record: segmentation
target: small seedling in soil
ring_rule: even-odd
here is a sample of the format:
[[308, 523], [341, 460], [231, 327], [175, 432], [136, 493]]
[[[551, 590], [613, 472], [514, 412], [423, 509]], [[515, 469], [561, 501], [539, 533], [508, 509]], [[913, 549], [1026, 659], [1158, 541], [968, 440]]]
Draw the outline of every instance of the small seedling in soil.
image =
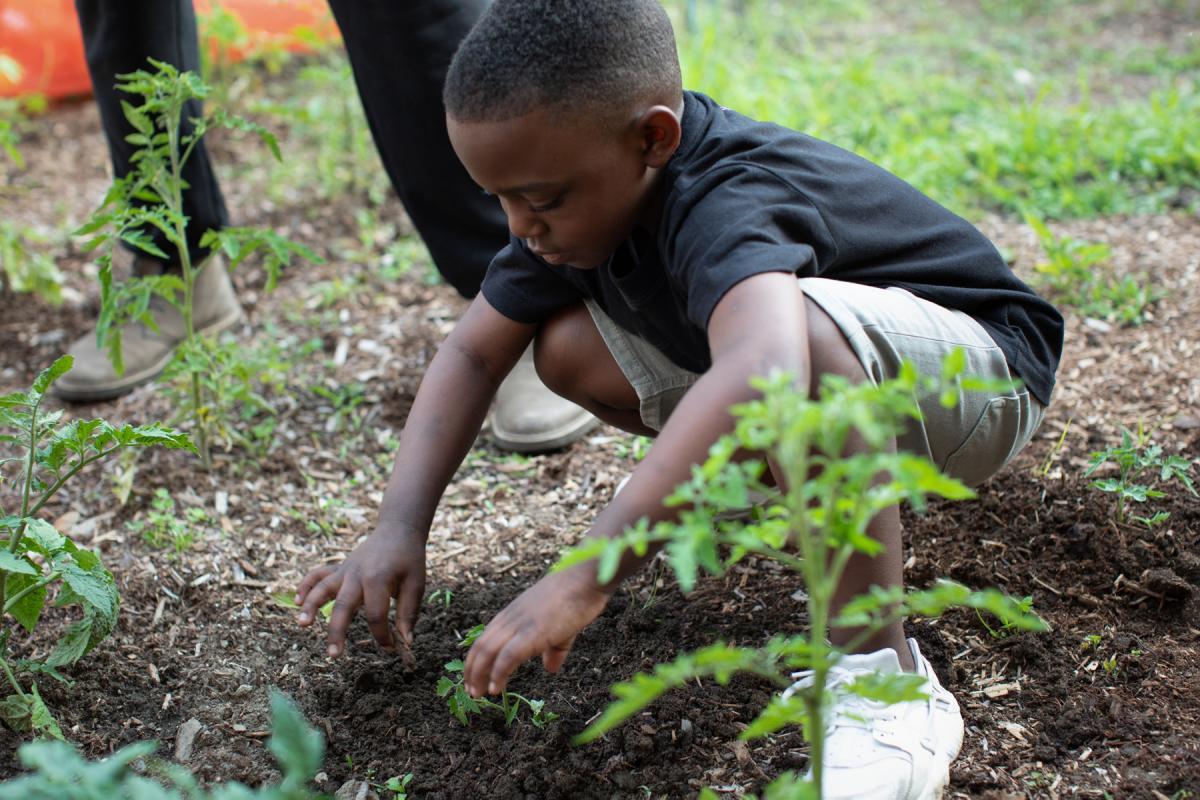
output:
[[376, 786], [379, 790], [391, 793], [390, 800], [407, 800], [408, 796], [407, 790], [414, 777], [413, 772], [409, 772], [401, 776], [392, 776], [384, 783]]
[[[557, 714], [545, 710], [545, 700], [532, 700], [514, 692], [503, 692], [499, 703], [484, 698], [474, 699], [466, 690], [463, 680], [464, 662], [459, 658], [446, 663], [444, 667], [450, 674], [439, 679], [436, 689], [438, 696], [446, 699], [449, 712], [464, 726], [469, 725], [469, 718], [490, 709], [500, 712], [507, 728], [514, 722], [522, 704], [530, 708], [530, 720], [535, 727], [542, 728], [557, 718]], [[458, 645], [463, 648], [469, 648], [482, 633], [485, 627], [482, 623], [469, 630]]]
[[[112, 632], [118, 619], [119, 599], [115, 581], [96, 553], [81, 548], [39, 515], [64, 485], [91, 464], [102, 461], [124, 449], [159, 445], [174, 448], [193, 449], [186, 435], [158, 425], [116, 427], [101, 419], [62, 421], [63, 411], [44, 412], [41, 402], [55, 380], [70, 370], [73, 358], [65, 355], [37, 377], [29, 391], [0, 396], [0, 427], [15, 432], [0, 434], [0, 483], [13, 482], [21, 501], [18, 509], [0, 508], [0, 536], [6, 540], [0, 553], [0, 669], [13, 693], [0, 702], [0, 720], [14, 730], [62, 739], [62, 732], [41, 697], [32, 675], [44, 675], [67, 683], [57, 670], [77, 662]], [[7, 647], [16, 632], [12, 621], [32, 635], [46, 606], [81, 606], [83, 617], [67, 627], [52, 651], [40, 660], [10, 658]], [[21, 681], [22, 676], [30, 677], [28, 688]]]
[[1080, 649], [1084, 651], [1093, 650], [1097, 649], [1102, 640], [1102, 636], [1099, 634], [1090, 634], [1081, 642]]
[[453, 591], [447, 588], [439, 588], [430, 593], [426, 600], [426, 602], [432, 605], [440, 605], [444, 608], [449, 608], [453, 599]]
[[[766, 736], [795, 724], [810, 744], [811, 785], [787, 772], [766, 788], [766, 797], [821, 797], [826, 716], [836, 693], [847, 692], [884, 704], [920, 699], [919, 677], [908, 674], [864, 676], [845, 686], [826, 688], [828, 671], [843, 652], [851, 651], [880, 629], [909, 616], [935, 617], [953, 606], [989, 612], [1013, 628], [1042, 629], [1045, 623], [1029, 612], [1028, 604], [993, 589], [978, 591], [944, 580], [924, 590], [875, 589], [848, 602], [835, 618], [832, 601], [849, 559], [856, 553], [877, 554], [882, 546], [865, 534], [867, 522], [884, 509], [903, 502], [922, 512], [930, 495], [960, 500], [974, 496], [965, 485], [941, 473], [927, 459], [895, 451], [890, 445], [907, 420], [920, 414], [916, 396], [927, 391], [952, 407], [960, 389], [998, 391], [999, 384], [962, 376], [966, 357], [960, 350], [946, 360], [940, 380], [920, 377], [911, 364], [905, 364], [895, 380], [852, 385], [840, 377], [824, 376], [818, 401], [795, 390], [792, 377], [780, 374], [751, 380], [762, 399], [734, 406], [735, 431], [714, 443], [707, 459], [664, 503], [681, 509], [678, 522], [638, 523], [615, 538], [593, 538], [566, 553], [554, 569], [597, 558], [599, 583], [613, 580], [626, 549], [642, 556], [661, 546], [683, 592], [695, 588], [700, 572], [721, 576], [729, 566], [751, 555], [776, 562], [803, 578], [811, 631], [806, 635], [778, 635], [760, 647], [712, 644], [611, 687], [616, 699], [576, 740], [591, 742], [646, 707], [666, 691], [701, 678], [711, 678], [724, 687], [738, 671], [760, 676], [792, 694], [776, 696], [740, 736], [744, 740]], [[753, 519], [727, 513], [750, 507], [753, 495], [769, 495], [772, 489], [761, 480], [767, 468], [764, 459], [735, 460], [742, 451], [765, 454], [781, 469], [788, 491]], [[864, 631], [843, 649], [829, 644], [827, 634], [832, 625]], [[855, 435], [867, 444], [866, 451], [847, 456], [847, 442]], [[797, 669], [811, 676], [793, 688]]]
[[[270, 595], [273, 601], [279, 606], [291, 610], [297, 610], [301, 607], [293, 595], [285, 592], [277, 592]], [[330, 618], [334, 607], [335, 601], [331, 600], [317, 609], [322, 616], [327, 622]]]
[[155, 491], [150, 510], [143, 519], [131, 521], [127, 526], [130, 532], [141, 536], [152, 547], [158, 548], [173, 547], [176, 554], [181, 554], [191, 548], [196, 540], [195, 526], [208, 523], [208, 516], [203, 509], [194, 507], [186, 509], [183, 520], [178, 516], [175, 502], [166, 489], [160, 487]]
[[[976, 616], [992, 638], [999, 639], [1005, 639], [1023, 630], [1012, 618], [999, 617], [999, 624], [994, 627], [987, 622], [982, 612], [976, 610]], [[1028, 616], [1033, 615], [1033, 596], [1026, 596], [1015, 601], [1018, 609], [1023, 615]]]
[[[1136, 433], [1122, 427], [1122, 441], [1120, 446], [1092, 453], [1085, 477], [1089, 477], [1106, 465], [1113, 464], [1117, 469], [1117, 475], [1092, 481], [1092, 488], [1115, 495], [1114, 517], [1117, 523], [1125, 523], [1128, 518], [1128, 503], [1143, 503], [1151, 499], [1160, 499], [1168, 496], [1163, 487], [1170, 482], [1178, 482], [1195, 497], [1197, 493], [1190, 473], [1195, 464], [1191, 460], [1175, 454], [1164, 454], [1162, 446], [1150, 443], [1150, 434], [1139, 421]], [[1149, 516], [1134, 516], [1133, 519], [1148, 527], [1159, 525], [1169, 518], [1169, 512], [1158, 512]]]

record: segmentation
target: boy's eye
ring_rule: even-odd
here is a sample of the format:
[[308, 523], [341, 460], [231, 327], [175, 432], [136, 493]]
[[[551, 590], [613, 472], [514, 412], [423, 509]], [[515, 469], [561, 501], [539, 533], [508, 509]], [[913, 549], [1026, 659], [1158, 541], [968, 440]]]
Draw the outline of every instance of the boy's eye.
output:
[[548, 211], [555, 209], [562, 205], [564, 195], [561, 194], [551, 200], [542, 204], [536, 204], [531, 201], [529, 205], [530, 211], [537, 213]]

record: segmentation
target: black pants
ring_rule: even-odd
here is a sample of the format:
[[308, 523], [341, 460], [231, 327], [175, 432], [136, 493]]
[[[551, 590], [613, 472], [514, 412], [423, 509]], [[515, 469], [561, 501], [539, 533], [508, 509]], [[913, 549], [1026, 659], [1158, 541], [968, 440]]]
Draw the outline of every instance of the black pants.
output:
[[[507, 227], [500, 206], [476, 187], [454, 155], [446, 135], [441, 89], [453, 51], [487, 5], [487, 0], [329, 0], [342, 34], [368, 122], [388, 176], [444, 278], [466, 297], [475, 295], [491, 257], [507, 242]], [[93, 85], [116, 175], [126, 175], [134, 149], [124, 139], [132, 131], [122, 112], [113, 75], [145, 67], [149, 56], [187, 70], [199, 71], [199, 54], [195, 15], [190, 0], [76, 0]], [[209, 157], [202, 145], [193, 152], [183, 175], [190, 185], [185, 198], [185, 212], [189, 217], [189, 243], [197, 256], [199, 237], [207, 230], [228, 224], [227, 210]], [[186, 116], [199, 116], [199, 109], [191, 109]]]

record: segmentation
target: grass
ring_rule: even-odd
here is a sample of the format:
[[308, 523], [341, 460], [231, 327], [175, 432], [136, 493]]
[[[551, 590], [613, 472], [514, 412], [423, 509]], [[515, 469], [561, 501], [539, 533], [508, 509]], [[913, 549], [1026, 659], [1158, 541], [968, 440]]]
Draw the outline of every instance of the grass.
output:
[[[684, 0], [669, 3], [676, 19], [685, 84], [751, 116], [774, 121], [846, 147], [888, 168], [953, 210], [970, 217], [984, 211], [1037, 212], [1043, 219], [1159, 211], [1190, 200], [1186, 190], [1200, 190], [1200, 56], [1194, 43], [1181, 52], [1142, 45], [1112, 52], [1111, 43], [1129, 10], [1120, 4], [983, 2], [981, 9], [927, 2], [871, 4], [827, 1], [797, 4], [759, 0], [722, 0], [697, 1], [691, 32], [684, 22]], [[1165, 2], [1185, 15], [1187, 2]]]
[[[968, 219], [992, 212], [1050, 220], [1200, 207], [1200, 42], [1181, 34], [1200, 11], [1197, 0], [1030, 0], [941, 3], [930, 0], [811, 0], [663, 0], [675, 22], [685, 84], [753, 117], [774, 121], [840, 145], [882, 165]], [[350, 190], [375, 207], [385, 194], [386, 182], [374, 154], [344, 54], [335, 47], [262, 82], [267, 97], [249, 105], [269, 117], [283, 139], [312, 148], [316, 157], [275, 168], [266, 194], [278, 201], [295, 196], [333, 197]], [[1134, 21], [1144, 17], [1179, 19], [1178, 31], [1130, 35]]]

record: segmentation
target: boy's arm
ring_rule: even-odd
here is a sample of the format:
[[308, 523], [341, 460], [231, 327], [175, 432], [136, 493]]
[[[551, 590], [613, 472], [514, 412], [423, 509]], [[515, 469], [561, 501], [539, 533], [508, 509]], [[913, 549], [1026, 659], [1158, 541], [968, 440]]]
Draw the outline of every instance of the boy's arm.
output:
[[379, 512], [376, 530], [339, 565], [313, 568], [298, 585], [297, 600], [302, 606], [297, 619], [301, 627], [313, 624], [318, 609], [332, 598], [336, 600], [328, 629], [328, 652], [334, 657], [344, 650], [345, 632], [356, 611], [361, 607], [374, 638], [387, 649], [395, 645], [388, 617], [392, 598], [397, 600], [396, 630], [405, 644], [411, 644], [412, 632], [422, 602], [425, 582], [425, 544], [438, 501], [478, 434], [494, 392], [532, 339], [537, 326], [515, 323], [497, 312], [480, 294], [438, 350], [422, 380], [404, 428], [394, 466]]
[[[757, 274], [735, 285], [716, 306], [707, 330], [714, 364], [686, 394], [624, 490], [597, 517], [588, 535], [613, 537], [643, 516], [652, 522], [677, 517], [678, 510], [664, 507], [661, 501], [690, 476], [691, 465], [702, 463], [714, 441], [734, 427], [729, 407], [757, 396], [748, 379], [776, 368], [792, 372], [799, 386], [808, 387], [810, 378], [805, 300], [794, 276], [783, 272]], [[511, 673], [525, 660], [540, 654], [548, 671], [556, 671], [565, 659], [576, 634], [599, 615], [620, 581], [647, 559], [627, 554], [614, 580], [604, 587], [597, 584], [595, 561], [545, 576], [496, 616], [468, 653], [463, 679], [474, 696], [502, 691]]]

